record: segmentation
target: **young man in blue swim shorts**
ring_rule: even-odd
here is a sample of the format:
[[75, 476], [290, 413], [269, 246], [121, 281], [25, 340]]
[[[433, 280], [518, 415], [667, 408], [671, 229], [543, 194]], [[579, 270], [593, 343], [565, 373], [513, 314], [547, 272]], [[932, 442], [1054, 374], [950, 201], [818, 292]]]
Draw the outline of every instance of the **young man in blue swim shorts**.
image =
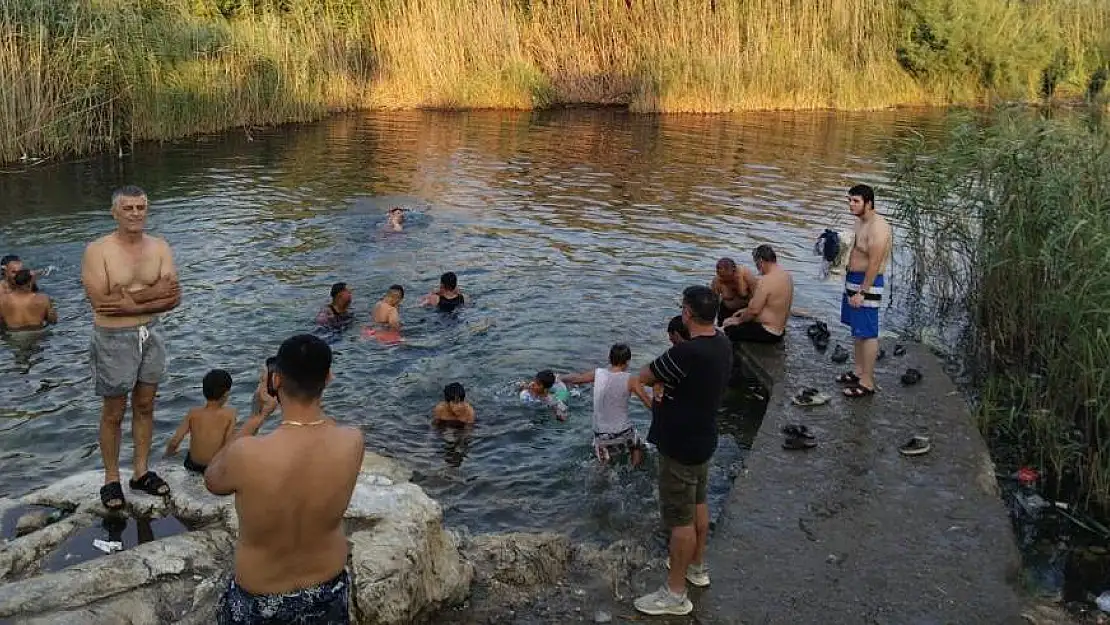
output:
[[879, 315], [885, 283], [883, 272], [891, 252], [892, 231], [888, 222], [875, 211], [873, 188], [860, 184], [852, 187], [848, 192], [850, 212], [857, 218], [854, 233], [854, 240], [849, 259], [841, 310], [841, 322], [849, 326], [854, 342], [854, 370], [843, 373], [837, 380], [845, 386], [843, 392], [846, 397], [855, 398], [873, 395], [875, 391], [874, 371], [879, 349]]

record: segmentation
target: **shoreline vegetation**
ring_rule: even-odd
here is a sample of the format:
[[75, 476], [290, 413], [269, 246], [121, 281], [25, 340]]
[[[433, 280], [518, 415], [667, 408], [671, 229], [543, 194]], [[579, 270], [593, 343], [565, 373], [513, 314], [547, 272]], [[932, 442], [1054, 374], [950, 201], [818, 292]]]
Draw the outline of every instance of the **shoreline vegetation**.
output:
[[772, 109], [864, 109], [1099, 97], [1110, 74], [1110, 1], [1091, 0], [431, 0], [0, 0], [0, 162], [111, 150], [142, 140], [165, 140], [235, 127], [309, 121], [352, 109], [526, 109], [581, 105], [614, 105], [645, 113], [716, 113]]
[[1039, 469], [1047, 497], [1089, 509], [1104, 518], [1110, 511], [1110, 290], [1110, 128], [1098, 112], [1054, 120], [1051, 110], [1040, 114], [1000, 109], [985, 119], [969, 113], [953, 114], [947, 135], [930, 141], [916, 135], [900, 144], [894, 185], [899, 194], [898, 216], [914, 255], [912, 273], [916, 289], [969, 312], [971, 355], [977, 360], [978, 414], [980, 428], [1002, 468], [1012, 470], [1023, 464]]

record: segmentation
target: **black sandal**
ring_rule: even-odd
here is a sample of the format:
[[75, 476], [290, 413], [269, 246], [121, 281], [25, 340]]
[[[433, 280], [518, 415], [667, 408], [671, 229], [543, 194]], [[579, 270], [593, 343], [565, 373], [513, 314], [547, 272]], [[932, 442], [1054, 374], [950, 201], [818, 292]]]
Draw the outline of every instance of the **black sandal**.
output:
[[839, 383], [845, 385], [855, 385], [859, 383], [860, 379], [853, 371], [849, 371], [840, 375], [836, 380]]
[[817, 446], [819, 444], [814, 440], [803, 437], [789, 437], [783, 442], [782, 447], [787, 450], [804, 450], [811, 449]]
[[870, 396], [875, 394], [875, 390], [872, 388], [868, 388], [857, 382], [857, 383], [847, 386], [843, 391], [843, 395], [848, 398], [857, 398]]
[[170, 490], [169, 485], [153, 471], [149, 471], [138, 479], [131, 479], [128, 484], [132, 490], [137, 490], [153, 496], [158, 496], [160, 497], [168, 495]]
[[903, 384], [908, 386], [916, 384], [921, 381], [923, 376], [919, 370], [910, 367], [901, 377], [901, 381]]
[[[100, 499], [104, 507], [110, 511], [117, 511], [123, 509], [125, 505], [124, 493], [120, 482], [116, 481], [103, 485], [100, 490]], [[119, 503], [114, 505], [110, 504], [114, 501]]]
[[790, 424], [782, 427], [782, 433], [791, 438], [803, 438], [812, 440], [816, 438], [808, 428], [807, 426], [798, 424]]
[[842, 364], [848, 361], [850, 355], [848, 351], [839, 344], [837, 344], [831, 357], [832, 362], [839, 364]]

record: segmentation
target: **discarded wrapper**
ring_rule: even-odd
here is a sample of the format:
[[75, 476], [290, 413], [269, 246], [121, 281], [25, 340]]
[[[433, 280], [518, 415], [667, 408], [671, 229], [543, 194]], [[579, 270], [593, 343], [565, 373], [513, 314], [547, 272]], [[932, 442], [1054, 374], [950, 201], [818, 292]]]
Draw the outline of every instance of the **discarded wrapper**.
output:
[[118, 541], [106, 541], [99, 539], [94, 539], [93, 546], [98, 549], [107, 554], [113, 553], [117, 551], [122, 551], [123, 547], [122, 543]]

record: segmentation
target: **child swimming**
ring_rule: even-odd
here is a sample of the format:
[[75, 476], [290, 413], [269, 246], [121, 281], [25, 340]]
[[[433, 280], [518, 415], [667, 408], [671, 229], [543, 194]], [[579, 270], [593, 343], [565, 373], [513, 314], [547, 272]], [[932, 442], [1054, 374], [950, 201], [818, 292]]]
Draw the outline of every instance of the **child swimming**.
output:
[[642, 460], [644, 444], [628, 414], [628, 399], [634, 394], [650, 411], [652, 399], [645, 390], [638, 377], [628, 370], [632, 354], [628, 345], [619, 343], [612, 346], [609, 353], [609, 368], [600, 367], [588, 372], [563, 376], [563, 381], [568, 384], [583, 384], [592, 382], [594, 386], [593, 393], [593, 445], [596, 458], [603, 464], [607, 463], [614, 453], [630, 451], [632, 466], [638, 466]]
[[232, 384], [232, 379], [229, 373], [220, 369], [213, 369], [205, 375], [202, 382], [202, 390], [206, 401], [204, 405], [192, 408], [187, 413], [178, 429], [167, 443], [165, 455], [169, 457], [175, 455], [180, 444], [187, 434], [191, 437], [189, 449], [186, 454], [184, 465], [187, 470], [203, 474], [207, 465], [223, 447], [231, 441], [236, 421], [236, 410], [225, 406]]
[[400, 334], [401, 323], [399, 311], [399, 307], [404, 298], [404, 288], [398, 284], [392, 284], [385, 295], [374, 307], [371, 318], [371, 325], [363, 329], [363, 336], [376, 338], [383, 343], [397, 343], [403, 340]]
[[438, 423], [472, 424], [475, 420], [475, 412], [470, 403], [466, 401], [465, 389], [461, 383], [454, 382], [447, 385], [444, 389], [444, 401], [437, 403], [433, 410], [434, 420]]
[[566, 402], [569, 398], [569, 391], [564, 383], [550, 370], [542, 370], [535, 375], [534, 379], [524, 384], [520, 394], [521, 401], [531, 404], [541, 404], [553, 407], [557, 420], [565, 421], [568, 414]]

